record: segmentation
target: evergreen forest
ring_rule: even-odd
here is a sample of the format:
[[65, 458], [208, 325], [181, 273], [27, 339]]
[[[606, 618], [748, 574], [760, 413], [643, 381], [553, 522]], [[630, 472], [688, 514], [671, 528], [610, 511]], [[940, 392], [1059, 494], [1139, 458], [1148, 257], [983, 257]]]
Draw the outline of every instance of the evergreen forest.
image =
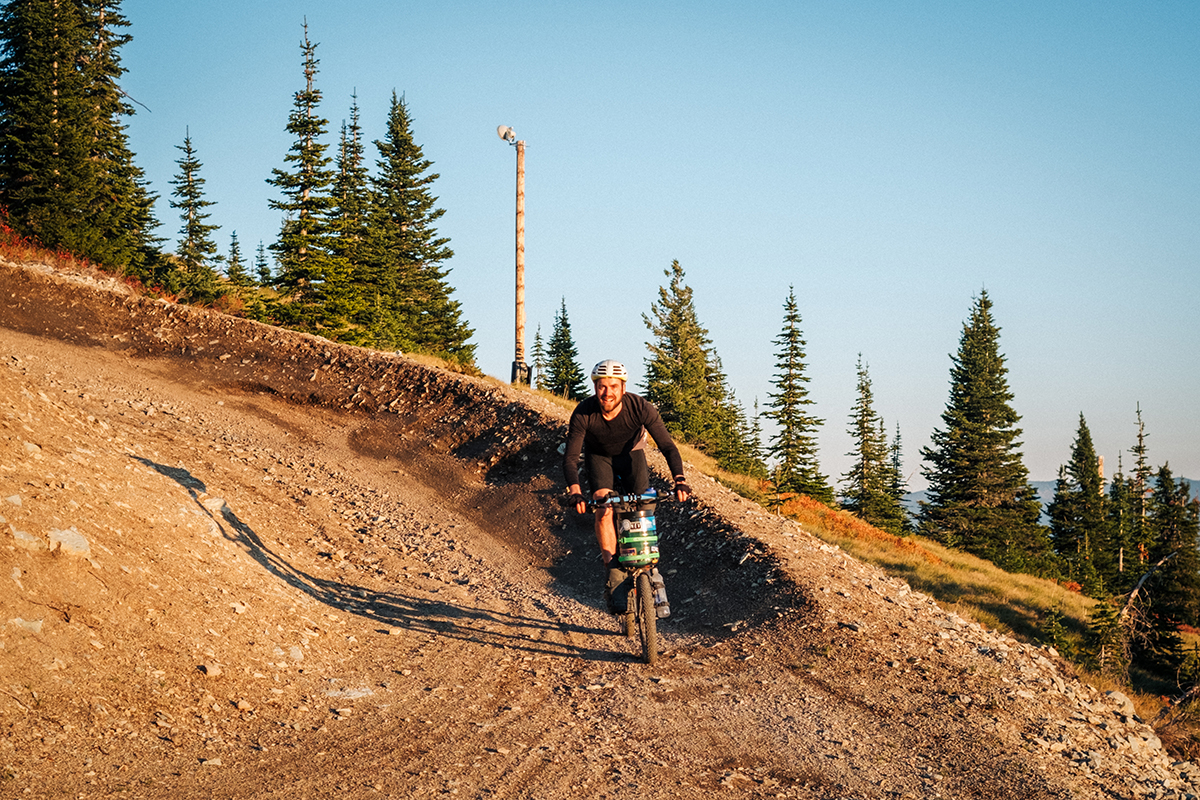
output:
[[201, 146], [184, 130], [168, 205], [179, 214], [178, 245], [172, 250], [156, 235], [155, 196], [129, 147], [126, 120], [136, 110], [121, 90], [121, 48], [131, 40], [118, 2], [95, 0], [9, 0], [0, 9], [0, 200], [6, 224], [19, 235], [117, 274], [167, 298], [207, 306], [357, 345], [437, 356], [462, 369], [475, 372], [473, 336], [448, 281], [451, 246], [435, 227], [443, 212], [431, 190], [438, 177], [415, 138], [411, 112], [403, 96], [392, 95], [383, 135], [368, 144], [355, 98], [351, 98], [349, 120], [334, 137], [323, 114], [316, 47], [304, 26], [292, 112], [281, 123], [293, 143], [266, 179], [279, 193], [270, 205], [283, 216], [276, 241], [259, 246], [254, 270], [247, 270], [235, 230], [224, 253], [216, 242], [217, 226], [206, 221], [215, 202], [206, 195]]

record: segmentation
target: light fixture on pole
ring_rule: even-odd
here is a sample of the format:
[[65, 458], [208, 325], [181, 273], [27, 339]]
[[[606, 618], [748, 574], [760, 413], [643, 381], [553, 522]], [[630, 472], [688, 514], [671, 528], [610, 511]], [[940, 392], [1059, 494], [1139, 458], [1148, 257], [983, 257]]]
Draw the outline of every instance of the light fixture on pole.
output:
[[511, 380], [512, 384], [529, 385], [530, 368], [525, 362], [524, 339], [525, 316], [524, 301], [524, 172], [525, 142], [517, 139], [512, 127], [502, 125], [497, 128], [498, 137], [516, 147], [517, 155], [516, 224], [516, 289], [515, 312], [515, 349]]

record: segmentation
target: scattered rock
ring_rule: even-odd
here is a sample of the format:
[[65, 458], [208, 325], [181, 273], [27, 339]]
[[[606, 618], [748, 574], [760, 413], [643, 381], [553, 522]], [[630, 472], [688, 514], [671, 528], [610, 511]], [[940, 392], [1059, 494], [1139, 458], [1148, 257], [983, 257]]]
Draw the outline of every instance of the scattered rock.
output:
[[332, 698], [353, 699], [359, 699], [364, 697], [373, 696], [374, 692], [369, 687], [357, 687], [359, 688], [335, 689], [326, 691], [325, 695]]
[[200, 502], [203, 506], [203, 507], [214, 514], [222, 514], [227, 507], [226, 499], [220, 498], [207, 498]]
[[198, 669], [211, 679], [222, 675], [222, 668], [218, 664], [211, 662], [206, 662], [199, 665]]
[[69, 555], [84, 557], [90, 556], [91, 550], [89, 540], [72, 527], [71, 529], [61, 530], [54, 529], [49, 532], [49, 548], [51, 552], [58, 550]]
[[1106, 696], [1117, 706], [1117, 712], [1127, 719], [1132, 718], [1135, 714], [1135, 708], [1132, 702], [1126, 695], [1119, 691], [1114, 690], [1106, 692]]
[[38, 536], [17, 529], [10, 527], [16, 546], [29, 551], [35, 551], [45, 550], [47, 546], [45, 542]]

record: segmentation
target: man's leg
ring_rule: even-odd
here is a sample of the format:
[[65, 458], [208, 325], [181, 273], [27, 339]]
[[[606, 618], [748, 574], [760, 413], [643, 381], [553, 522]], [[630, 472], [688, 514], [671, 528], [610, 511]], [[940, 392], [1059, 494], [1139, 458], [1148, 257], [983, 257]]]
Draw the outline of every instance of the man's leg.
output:
[[[600, 549], [602, 562], [606, 565], [616, 556], [616, 537], [613, 511], [609, 508], [599, 508], [594, 515], [594, 527], [596, 539]], [[602, 489], [594, 493], [594, 499], [599, 500], [611, 494], [612, 490]]]
[[[607, 608], [610, 613], [624, 613], [628, 595], [617, 590], [627, 578], [616, 557], [616, 538], [614, 515], [611, 509], [601, 508], [594, 512], [594, 532], [600, 551], [605, 580], [604, 596]], [[613, 467], [611, 459], [599, 456], [587, 455], [588, 476], [594, 499], [598, 500], [613, 493], [614, 482]]]

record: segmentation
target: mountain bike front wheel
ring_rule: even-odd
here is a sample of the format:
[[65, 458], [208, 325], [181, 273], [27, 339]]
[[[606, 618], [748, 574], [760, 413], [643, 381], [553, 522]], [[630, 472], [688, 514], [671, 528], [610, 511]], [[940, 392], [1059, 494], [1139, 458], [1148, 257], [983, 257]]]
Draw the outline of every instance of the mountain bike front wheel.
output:
[[637, 618], [643, 652], [643, 659], [647, 664], [652, 665], [656, 663], [658, 655], [658, 649], [656, 623], [657, 617], [654, 604], [654, 597], [651, 589], [649, 573], [644, 571], [637, 575], [636, 588]]

